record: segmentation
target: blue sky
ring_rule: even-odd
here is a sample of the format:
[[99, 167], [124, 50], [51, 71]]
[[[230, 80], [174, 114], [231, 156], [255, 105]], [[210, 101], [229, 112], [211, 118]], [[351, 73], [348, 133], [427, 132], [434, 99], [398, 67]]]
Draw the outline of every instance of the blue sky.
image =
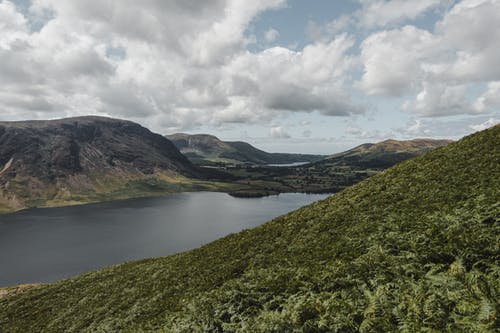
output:
[[228, 140], [246, 140], [267, 151], [334, 153], [365, 142], [377, 142], [388, 138], [405, 139], [424, 137], [455, 139], [500, 122], [500, 51], [496, 45], [500, 39], [500, 0], [349, 0], [344, 1], [264, 0], [250, 2], [242, 0], [183, 1], [81, 0], [0, 0], [0, 110], [0, 120], [47, 119], [93, 114], [133, 120], [163, 134], [176, 132], [209, 133]]
[[296, 44], [299, 48], [304, 46], [311, 41], [307, 28], [310, 22], [314, 22], [318, 24], [325, 24], [345, 14], [349, 14], [360, 8], [360, 4], [355, 1], [332, 1], [325, 0], [305, 1], [296, 0], [290, 1], [280, 9], [267, 11], [257, 16], [250, 26], [248, 30], [258, 36], [263, 36], [265, 32], [272, 28], [276, 29], [281, 33], [275, 44], [280, 45], [285, 47]]

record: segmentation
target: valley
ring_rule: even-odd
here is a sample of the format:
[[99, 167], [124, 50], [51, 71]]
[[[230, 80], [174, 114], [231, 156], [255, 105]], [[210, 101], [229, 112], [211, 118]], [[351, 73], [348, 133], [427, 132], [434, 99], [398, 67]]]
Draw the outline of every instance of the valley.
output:
[[363, 144], [348, 151], [325, 157], [320, 160], [300, 165], [284, 167], [278, 166], [270, 166], [265, 164], [235, 163], [218, 162], [212, 164], [210, 168], [230, 175], [233, 183], [250, 186], [250, 188], [241, 188], [229, 193], [234, 196], [248, 197], [269, 195], [290, 192], [319, 193], [334, 193], [348, 187], [400, 162], [449, 144], [450, 140], [415, 139], [407, 141], [388, 140], [374, 144]]
[[346, 1], [266, 0], [164, 1], [0, 0], [0, 333], [500, 333], [500, 0], [350, 0]]
[[170, 140], [178, 148], [180, 152], [196, 165], [209, 166], [224, 164], [255, 164], [259, 165], [266, 164], [283, 164], [301, 162], [312, 162], [320, 160], [328, 156], [321, 155], [303, 154], [269, 153], [261, 150], [245, 142], [237, 141], [224, 141], [212, 135], [204, 134], [195, 134], [193, 135], [180, 133], [165, 136]]
[[[445, 140], [395, 141], [364, 145], [333, 156], [267, 153], [243, 142], [224, 142], [210, 135], [172, 135], [173, 142], [166, 138], [130, 121], [99, 117], [78, 117], [47, 121], [0, 122], [0, 214], [35, 207], [51, 207], [155, 196], [188, 191], [213, 191], [226, 192], [238, 197], [256, 197], [294, 192], [311, 193], [334, 193], [360, 181], [396, 163], [449, 143]], [[301, 166], [279, 167], [268, 164], [309, 162]], [[201, 159], [191, 157], [193, 151], [204, 152], [208, 157]]]
[[500, 174], [500, 126], [496, 126], [391, 167], [328, 198], [272, 220], [259, 227], [230, 235], [197, 249], [166, 257], [147, 259], [110, 267], [0, 299], [0, 330], [7, 333], [45, 331], [84, 332], [107, 331], [159, 331], [174, 332], [219, 331], [258, 332], [272, 328], [278, 331], [335, 331], [339, 332], [402, 331], [475, 331], [494, 332], [500, 325], [497, 313], [499, 296]]

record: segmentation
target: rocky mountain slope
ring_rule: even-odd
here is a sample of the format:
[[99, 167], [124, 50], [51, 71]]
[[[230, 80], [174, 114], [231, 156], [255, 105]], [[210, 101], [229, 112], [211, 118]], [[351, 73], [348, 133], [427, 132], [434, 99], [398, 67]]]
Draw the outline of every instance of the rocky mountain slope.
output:
[[115, 192], [118, 198], [146, 194], [162, 181], [166, 184], [179, 177], [200, 177], [200, 171], [187, 160], [169, 140], [133, 122], [99, 117], [82, 117], [48, 121], [0, 122], [0, 210], [8, 211], [33, 206], [99, 200]]
[[0, 299], [0, 332], [111, 332], [115, 331], [218, 332], [497, 332], [500, 327], [500, 167], [500, 125], [401, 163], [324, 200], [278, 218], [257, 228], [234, 234], [195, 250], [163, 258], [145, 260], [112, 267]]
[[228, 163], [274, 164], [284, 164], [298, 162], [310, 162], [319, 160], [325, 157], [321, 155], [299, 154], [277, 153], [269, 153], [256, 148], [245, 142], [239, 142], [223, 141], [212, 135], [200, 134], [193, 135], [180, 133], [165, 136], [173, 142], [180, 151], [194, 163], [199, 164], [211, 164], [219, 162]]

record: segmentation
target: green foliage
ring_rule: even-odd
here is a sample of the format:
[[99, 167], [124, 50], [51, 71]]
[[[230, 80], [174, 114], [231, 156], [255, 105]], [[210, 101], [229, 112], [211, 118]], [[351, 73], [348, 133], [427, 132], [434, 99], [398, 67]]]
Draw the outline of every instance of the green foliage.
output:
[[494, 332], [500, 329], [500, 148], [500, 127], [497, 126], [384, 171], [329, 198], [278, 218], [257, 228], [229, 236], [195, 250], [168, 257], [138, 261], [97, 271], [0, 300], [0, 332], [340, 332]]

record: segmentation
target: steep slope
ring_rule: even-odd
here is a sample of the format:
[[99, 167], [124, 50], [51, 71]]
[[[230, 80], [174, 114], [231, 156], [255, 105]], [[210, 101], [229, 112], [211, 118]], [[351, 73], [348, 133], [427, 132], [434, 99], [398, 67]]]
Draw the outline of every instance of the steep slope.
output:
[[140, 261], [113, 267], [9, 297], [0, 300], [0, 332], [109, 332], [113, 331], [220, 332], [421, 332], [495, 332], [500, 328], [500, 247], [500, 125], [395, 166], [324, 200], [278, 218], [257, 228], [232, 235], [195, 250], [168, 257]]
[[245, 142], [237, 142], [223, 141], [214, 136], [203, 134], [192, 135], [180, 133], [165, 136], [174, 143], [178, 149], [194, 163], [201, 164], [208, 164], [215, 162], [244, 163], [261, 164], [282, 164], [298, 162], [310, 162], [322, 159], [324, 156], [320, 155], [298, 154], [276, 153], [269, 153], [256, 148]]
[[[98, 117], [82, 117], [48, 121], [0, 122], [0, 210], [9, 210], [50, 203], [76, 202], [96, 199], [99, 194], [131, 190], [130, 197], [147, 191], [147, 186], [154, 186], [155, 179], [180, 176], [189, 177], [199, 176], [199, 172], [177, 149], [170, 141], [137, 124], [127, 121]], [[126, 197], [128, 193], [121, 193]]]

